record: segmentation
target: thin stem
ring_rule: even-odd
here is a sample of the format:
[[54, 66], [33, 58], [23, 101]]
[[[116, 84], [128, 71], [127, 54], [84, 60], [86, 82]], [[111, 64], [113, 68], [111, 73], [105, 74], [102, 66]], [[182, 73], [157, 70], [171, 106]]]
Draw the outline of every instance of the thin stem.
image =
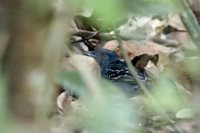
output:
[[193, 40], [199, 49], [200, 47], [200, 28], [198, 22], [195, 17], [189, 6], [185, 0], [178, 0], [181, 10], [180, 14], [181, 16], [181, 18], [187, 30], [190, 34]]
[[138, 79], [137, 73], [135, 69], [132, 65], [129, 58], [128, 57], [127, 53], [124, 49], [122, 45], [122, 42], [120, 37], [116, 34], [118, 43], [119, 45], [120, 50], [121, 50], [126, 62], [129, 69], [131, 73], [134, 77], [134, 78], [144, 93], [147, 97], [148, 98], [150, 99], [152, 103], [160, 112], [170, 123], [174, 124], [174, 122], [165, 112], [160, 106], [154, 97], [153, 97], [145, 86], [139, 78]]

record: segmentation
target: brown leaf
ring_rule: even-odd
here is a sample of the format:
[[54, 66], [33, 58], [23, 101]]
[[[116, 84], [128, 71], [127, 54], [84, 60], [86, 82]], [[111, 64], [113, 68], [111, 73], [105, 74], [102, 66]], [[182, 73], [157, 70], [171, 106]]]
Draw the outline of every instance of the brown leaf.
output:
[[181, 19], [179, 14], [171, 14], [169, 15], [167, 21], [168, 19], [168, 25], [169, 25], [181, 31], [186, 31], [185, 27]]
[[59, 110], [59, 111], [64, 112], [70, 111], [75, 112], [79, 111], [83, 108], [84, 108], [78, 100], [79, 99], [76, 99], [71, 96], [69, 91], [65, 91], [61, 93], [57, 98], [57, 106]]
[[[156, 64], [157, 64], [160, 69], [161, 66], [161, 68], [165, 66], [167, 64], [171, 63], [171, 61], [169, 57], [169, 55], [175, 51], [177, 51], [177, 48], [172, 48], [163, 46], [158, 44], [151, 41], [141, 42], [127, 41], [123, 41], [122, 44], [125, 50], [128, 54], [130, 59], [132, 59], [137, 56], [140, 55], [145, 54], [154, 55], [159, 55], [159, 59]], [[118, 42], [115, 40], [114, 40], [107, 42], [103, 47], [103, 48], [108, 49], [114, 51], [122, 57], [122, 54], [118, 47]], [[155, 56], [154, 63], [157, 57]]]
[[147, 65], [149, 61], [152, 61], [156, 66], [158, 61], [159, 55], [157, 54], [152, 56], [148, 54], [141, 54], [143, 55], [135, 56], [131, 61], [132, 65], [134, 66], [141, 71], [145, 72], [144, 71], [144, 69]]
[[78, 69], [78, 67], [80, 62], [84, 62], [89, 65], [87, 66], [90, 68], [87, 68], [93, 72], [98, 73], [99, 73], [100, 69], [98, 64], [97, 63], [94, 58], [82, 55], [75, 54], [77, 55], [73, 55], [72, 57], [66, 58], [66, 56], [63, 60], [61, 66], [62, 64], [62, 69], [66, 71], [77, 71]]

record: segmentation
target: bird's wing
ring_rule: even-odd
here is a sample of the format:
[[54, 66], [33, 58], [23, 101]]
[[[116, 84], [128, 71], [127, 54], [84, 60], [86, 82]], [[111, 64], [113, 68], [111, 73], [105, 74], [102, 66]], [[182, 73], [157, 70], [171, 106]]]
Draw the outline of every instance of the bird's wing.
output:
[[[136, 82], [134, 78], [130, 72], [127, 66], [125, 61], [120, 59], [116, 59], [118, 60], [115, 60], [106, 64], [102, 69], [102, 76], [106, 78], [107, 79], [112, 80], [125, 82], [129, 82], [131, 83]], [[137, 75], [139, 79], [144, 80], [142, 81], [146, 80], [146, 76], [140, 72], [138, 72], [138, 75]]]
[[123, 61], [125, 60], [117, 59], [111, 62], [109, 62], [103, 66], [102, 71], [102, 75], [106, 78], [110, 80], [118, 80], [122, 78], [131, 78], [132, 76], [129, 71], [125, 62]]

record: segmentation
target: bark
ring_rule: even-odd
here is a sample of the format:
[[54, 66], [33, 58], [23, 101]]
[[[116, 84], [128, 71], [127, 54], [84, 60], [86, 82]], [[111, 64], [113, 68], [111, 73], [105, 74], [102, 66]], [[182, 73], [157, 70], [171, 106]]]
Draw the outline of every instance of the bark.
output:
[[26, 1], [20, 0], [7, 0], [4, 4], [8, 11], [8, 21], [7, 28], [9, 35], [9, 40], [7, 44], [7, 48], [4, 55], [3, 62], [3, 66], [6, 73], [8, 77], [7, 86], [8, 91], [7, 95], [8, 103], [8, 109], [10, 114], [14, 120], [24, 123], [28, 123], [32, 124], [41, 120], [42, 122], [46, 117], [47, 111], [50, 107], [51, 95], [52, 89], [55, 82], [56, 76], [59, 69], [58, 65], [62, 55], [62, 50], [64, 46], [66, 40], [66, 36], [68, 32], [68, 23], [71, 17], [70, 8], [65, 7], [64, 1], [56, 0], [53, 4], [53, 10], [51, 6], [52, 6], [51, 1], [47, 1], [47, 3], [43, 4], [43, 1], [38, 1], [30, 0]]

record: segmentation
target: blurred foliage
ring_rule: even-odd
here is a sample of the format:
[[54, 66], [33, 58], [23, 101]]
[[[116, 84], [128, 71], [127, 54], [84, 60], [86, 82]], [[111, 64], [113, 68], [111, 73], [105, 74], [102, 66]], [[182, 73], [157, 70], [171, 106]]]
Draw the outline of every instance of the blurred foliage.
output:
[[[179, 90], [175, 84], [175, 80], [173, 74], [168, 73], [164, 73], [159, 76], [159, 79], [157, 79], [156, 84], [157, 85], [153, 86], [153, 95], [156, 100], [156, 101], [160, 107], [161, 108], [165, 111], [168, 112], [176, 112], [183, 107], [186, 106], [185, 99], [183, 93]], [[155, 108], [151, 108], [154, 110], [158, 112], [159, 112], [159, 108], [158, 110]]]
[[[95, 76], [95, 83], [96, 88], [92, 88], [87, 83], [87, 77], [77, 71], [78, 72], [62, 72], [59, 76], [58, 82], [67, 88], [82, 96], [81, 100], [87, 108], [86, 113], [82, 115], [84, 121], [82, 122], [83, 126], [87, 128], [87, 130], [93, 133], [101, 133], [124, 132], [133, 132], [137, 128], [138, 116], [133, 112], [137, 109], [126, 98], [122, 92], [114, 86], [98, 77]], [[88, 17], [91, 17], [90, 14], [95, 16], [100, 25], [107, 25], [111, 24], [117, 20], [122, 18], [122, 16], [127, 16], [131, 13], [138, 15], [165, 15], [170, 12], [177, 11], [182, 11], [187, 10], [181, 14], [188, 30], [197, 44], [199, 43], [200, 33], [199, 26], [196, 22], [189, 9], [182, 5], [180, 1], [168, 0], [75, 0], [78, 7], [85, 5], [83, 10], [88, 10]], [[174, 83], [174, 74], [165, 73], [159, 77], [152, 89], [152, 95], [158, 105], [159, 109], [154, 107], [150, 98], [146, 104], [147, 108], [157, 113], [163, 112], [176, 112], [188, 105], [186, 98]], [[22, 6], [23, 14], [35, 22], [40, 19], [48, 21], [53, 13], [51, 11], [53, 6], [52, 1], [44, 0], [28, 0], [23, 2]], [[0, 117], [1, 121], [0, 126], [0, 131], [8, 126], [1, 122], [7, 121], [6, 114], [6, 101], [7, 97], [6, 90], [6, 77], [2, 71], [0, 71]], [[197, 53], [197, 58], [185, 60], [191, 73], [195, 75], [199, 76], [199, 56]], [[182, 112], [179, 112], [178, 116], [187, 117], [191, 112], [187, 110], [183, 110]], [[93, 90], [98, 89], [98, 95], [93, 94]], [[70, 5], [70, 2], [64, 1]]]
[[[0, 132], [8, 133], [13, 129], [11, 128], [10, 128], [9, 129], [7, 124], [10, 123], [11, 125], [10, 119], [10, 117], [8, 113], [7, 107], [9, 106], [8, 104], [6, 95], [8, 90], [6, 90], [6, 78], [7, 80], [5, 73], [3, 71], [1, 65], [0, 67], [0, 120], [1, 118], [0, 125]], [[9, 127], [13, 126], [12, 125], [9, 126]]]
[[[62, 72], [60, 77], [58, 81], [58, 82], [64, 86], [64, 88], [69, 89], [80, 95], [85, 97], [89, 96], [91, 97], [93, 96], [92, 92], [88, 88], [88, 86], [84, 79], [86, 77], [81, 76], [79, 72]], [[116, 89], [116, 86], [115, 86], [109, 82], [104, 80], [97, 77], [96, 76], [97, 83], [94, 83], [99, 86], [101, 90], [99, 90], [100, 95], [102, 95], [104, 97], [111, 97], [116, 95], [117, 97], [121, 97], [125, 98], [124, 94], [122, 93], [120, 89]]]
[[190, 34], [193, 40], [199, 49], [200, 47], [200, 29], [199, 24], [192, 11], [188, 5], [186, 0], [177, 0], [177, 2], [180, 8], [180, 12], [182, 19], [183, 23], [184, 23], [187, 30]]
[[[160, 15], [166, 15], [171, 12], [177, 11], [180, 9], [175, 6], [176, 3], [172, 0], [125, 0], [85, 0], [81, 1], [77, 0], [77, 3], [84, 6], [82, 6], [83, 9], [84, 7], [83, 12], [91, 12], [89, 13], [93, 16], [91, 21], [93, 21], [96, 19], [98, 25], [100, 25], [104, 27], [112, 25], [114, 25], [114, 22], [118, 21], [123, 18], [129, 18], [127, 17], [131, 14], [149, 16]], [[87, 17], [92, 17], [90, 16], [89, 16]]]
[[126, 0], [122, 0], [125, 6], [125, 9], [129, 10], [128, 11], [133, 13], [147, 16], [152, 15], [165, 15], [170, 12], [177, 11], [177, 7], [175, 5], [174, 0], [129, 0], [131, 1]]
[[[2, 70], [0, 70], [0, 119], [3, 120], [6, 118], [4, 118], [6, 107], [5, 109], [6, 104], [5, 100], [6, 100], [5, 90], [5, 86], [4, 77], [3, 76], [5, 75], [2, 74]], [[1, 122], [0, 125], [3, 125], [1, 128], [0, 126], [0, 130], [1, 129], [6, 125], [4, 125], [3, 124], [1, 120]]]
[[[69, 73], [64, 73], [60, 81], [64, 86], [77, 93], [81, 95], [81, 99], [82, 103], [86, 106], [87, 110], [87, 112], [86, 110], [87, 115], [83, 114], [84, 121], [82, 124], [86, 127], [88, 131], [92, 132], [99, 133], [105, 132], [106, 133], [118, 131], [133, 130], [135, 126], [135, 123], [137, 119], [137, 116], [133, 113], [134, 108], [121, 92], [119, 90], [121, 89], [116, 89], [116, 86], [111, 85], [111, 84], [106, 81], [101, 80], [103, 79], [98, 79], [98, 83], [94, 83], [102, 90], [99, 90], [98, 97], [94, 97], [92, 93], [88, 88], [87, 84], [84, 83], [82, 78], [86, 78], [80, 76], [79, 73], [75, 72], [67, 72]], [[95, 88], [90, 88], [93, 89]]]
[[85, 84], [81, 78], [79, 73], [77, 72], [64, 72], [66, 73], [61, 73], [61, 75], [58, 82], [60, 83], [58, 84], [62, 84], [66, 89], [72, 89], [72, 90], [80, 95], [86, 95], [86, 90], [87, 92]]
[[199, 56], [195, 56], [191, 57], [187, 57], [189, 58], [187, 59], [185, 64], [187, 67], [190, 73], [191, 72], [193, 76], [194, 74], [194, 77], [199, 77], [200, 75], [199, 67], [200, 61], [199, 57], [200, 58]]
[[[37, 22], [39, 20], [48, 20], [48, 16], [49, 17], [53, 15], [51, 13], [53, 4], [51, 3], [54, 1], [50, 0], [25, 0], [22, 4], [22, 11], [23, 11], [22, 15], [26, 16], [30, 20], [35, 20]], [[33, 15], [30, 15], [31, 14]]]

